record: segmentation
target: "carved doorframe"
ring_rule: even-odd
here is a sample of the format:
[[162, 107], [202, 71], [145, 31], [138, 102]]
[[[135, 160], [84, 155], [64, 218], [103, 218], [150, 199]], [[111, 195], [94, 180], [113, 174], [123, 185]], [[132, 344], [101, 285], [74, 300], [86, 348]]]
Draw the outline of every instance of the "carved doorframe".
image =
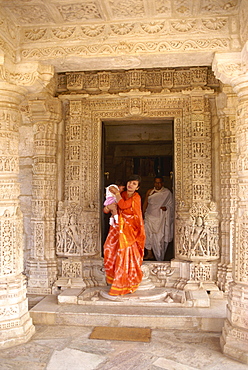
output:
[[[102, 208], [100, 201], [101, 169], [101, 129], [103, 121], [128, 119], [132, 120], [151, 119], [174, 119], [175, 187], [175, 248], [176, 258], [189, 262], [194, 260], [185, 276], [185, 280], [213, 280], [213, 270], [210, 261], [219, 259], [218, 238], [218, 223], [215, 205], [212, 201], [211, 156], [211, 116], [209, 100], [212, 91], [205, 91], [201, 88], [196, 91], [180, 92], [175, 94], [166, 92], [157, 93], [143, 92], [135, 90], [124, 93], [93, 95], [67, 95], [62, 98], [68, 102], [66, 111], [65, 128], [65, 182], [64, 201], [60, 202], [57, 217], [57, 232], [56, 253], [62, 263], [62, 275], [92, 281], [92, 270], [94, 266], [98, 266], [93, 275], [101, 268], [100, 215]], [[205, 222], [204, 243], [208, 242], [208, 253], [200, 249], [194, 250], [186, 238], [187, 234], [194, 231], [195, 223], [200, 218]], [[101, 279], [94, 278], [98, 284]], [[199, 262], [205, 266], [199, 266]]]

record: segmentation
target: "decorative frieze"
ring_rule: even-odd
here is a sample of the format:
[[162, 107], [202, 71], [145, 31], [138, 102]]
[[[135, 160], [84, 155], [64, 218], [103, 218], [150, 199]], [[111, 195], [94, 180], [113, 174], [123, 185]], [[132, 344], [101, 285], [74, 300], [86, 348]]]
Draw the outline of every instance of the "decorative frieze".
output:
[[[135, 70], [119, 72], [87, 72], [65, 73], [61, 73], [57, 75], [57, 90], [60, 94], [72, 91], [76, 93], [98, 94], [107, 92], [125, 92], [132, 91], [135, 89], [139, 89], [142, 91], [159, 92], [165, 89], [170, 89], [167, 91], [177, 91], [180, 89], [194, 88], [196, 86], [200, 86], [206, 89], [218, 87], [218, 82], [215, 78], [211, 70], [207, 67], [191, 67], [193, 68], [175, 69], [160, 69], [152, 71], [146, 70]], [[201, 104], [205, 103], [203, 99], [195, 96], [192, 102], [196, 112], [199, 111], [200, 107], [197, 100], [201, 99]]]
[[[114, 20], [110, 23], [105, 23], [101, 22], [95, 23], [95, 19], [92, 19], [92, 24], [78, 25], [79, 24], [63, 26], [64, 27], [57, 26], [23, 27], [21, 42], [25, 44], [30, 43], [58, 41], [70, 41], [99, 39], [104, 36], [106, 40], [110, 40], [116, 37], [124, 36], [129, 37], [135, 34], [137, 38], [142, 38], [150, 36], [170, 37], [175, 36], [179, 36], [183, 37], [186, 33], [192, 36], [200, 32], [203, 37], [208, 33], [212, 37], [217, 35], [223, 37], [227, 35], [229, 31], [228, 26], [230, 21], [226, 15], [213, 17], [209, 16], [204, 16], [196, 18], [187, 16], [187, 19], [178, 18], [170, 16], [165, 22], [165, 19], [149, 21], [130, 21], [130, 19], [137, 15], [134, 11], [134, 6], [132, 4], [129, 15], [124, 15], [128, 16], [128, 20], [120, 23]], [[79, 21], [78, 14], [74, 21]], [[125, 4], [125, 11], [127, 14], [127, 4]], [[137, 4], [135, 4], [135, 9], [137, 9]], [[235, 15], [232, 20], [236, 20]]]

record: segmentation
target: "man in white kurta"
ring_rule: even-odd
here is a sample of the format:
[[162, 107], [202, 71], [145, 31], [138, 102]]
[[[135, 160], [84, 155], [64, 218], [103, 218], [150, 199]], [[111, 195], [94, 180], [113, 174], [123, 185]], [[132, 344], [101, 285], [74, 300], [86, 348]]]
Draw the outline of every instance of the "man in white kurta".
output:
[[154, 178], [154, 188], [147, 191], [146, 196], [143, 207], [145, 224], [146, 240], [145, 248], [149, 251], [146, 259], [150, 259], [153, 250], [154, 257], [158, 261], [163, 261], [165, 256], [166, 250], [170, 241], [172, 241], [173, 237], [173, 228], [174, 210], [173, 197], [171, 191], [163, 186], [163, 179], [158, 177]]

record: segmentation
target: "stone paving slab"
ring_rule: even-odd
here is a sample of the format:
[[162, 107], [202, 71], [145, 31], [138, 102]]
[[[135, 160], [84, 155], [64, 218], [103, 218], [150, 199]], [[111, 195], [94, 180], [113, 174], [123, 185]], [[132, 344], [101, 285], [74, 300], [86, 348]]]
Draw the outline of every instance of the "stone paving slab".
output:
[[93, 327], [65, 326], [41, 326], [37, 325], [35, 334], [28, 343], [0, 351], [0, 370], [7, 370], [99, 370], [157, 370], [161, 369], [180, 370], [202, 369], [207, 370], [247, 370], [247, 366], [225, 356], [221, 353], [219, 341], [220, 334], [194, 331], [152, 330], [151, 341], [147, 343], [141, 342], [111, 341], [88, 339]]

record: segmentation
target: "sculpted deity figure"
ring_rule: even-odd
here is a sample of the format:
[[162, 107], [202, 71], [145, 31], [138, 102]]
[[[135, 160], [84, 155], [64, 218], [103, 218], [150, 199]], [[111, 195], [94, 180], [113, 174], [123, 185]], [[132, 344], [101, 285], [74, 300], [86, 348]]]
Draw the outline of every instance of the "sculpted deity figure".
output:
[[66, 211], [65, 212], [59, 220], [57, 228], [57, 235], [56, 250], [57, 254], [79, 254], [80, 250], [78, 230], [76, 221], [76, 217], [73, 213], [70, 217]]
[[206, 246], [206, 239], [207, 233], [208, 233], [202, 218], [201, 216], [197, 216], [195, 222], [195, 226], [194, 224], [192, 228], [191, 243], [191, 251], [190, 249], [191, 256], [194, 256], [199, 255], [203, 256], [207, 255]]
[[191, 217], [187, 220], [181, 221], [181, 225], [178, 230], [180, 231], [180, 237], [179, 242], [180, 246], [178, 249], [179, 257], [186, 258], [193, 260], [206, 260], [217, 259], [219, 255], [218, 234], [218, 221], [216, 218], [212, 217], [208, 210], [204, 209], [202, 213], [199, 209], [194, 208], [191, 212]]
[[75, 215], [71, 214], [69, 224], [66, 228], [66, 248], [65, 252], [69, 254], [75, 254], [79, 253], [80, 247], [79, 248], [78, 237], [78, 232], [77, 228], [76, 219]]

